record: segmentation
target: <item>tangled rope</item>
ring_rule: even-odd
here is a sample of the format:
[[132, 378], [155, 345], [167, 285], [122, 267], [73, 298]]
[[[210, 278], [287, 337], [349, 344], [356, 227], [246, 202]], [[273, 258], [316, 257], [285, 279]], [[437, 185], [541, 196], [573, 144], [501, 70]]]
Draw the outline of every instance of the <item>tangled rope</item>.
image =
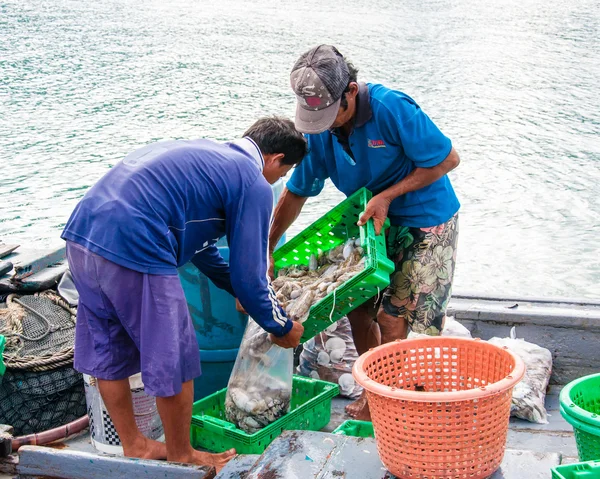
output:
[[[57, 330], [44, 315], [20, 301], [18, 295], [12, 294], [7, 297], [6, 304], [6, 309], [0, 309], [0, 333], [6, 337], [6, 348], [4, 354], [4, 363], [8, 368], [29, 370], [39, 372], [51, 370], [61, 366], [72, 364], [74, 353], [74, 345], [59, 351], [37, 355], [18, 356], [23, 346], [23, 341], [38, 341], [44, 338], [49, 334]], [[46, 324], [46, 331], [38, 337], [30, 337], [25, 335], [23, 329], [23, 321], [26, 316], [26, 311], [36, 315]], [[34, 296], [44, 297], [69, 312], [73, 326], [76, 321], [76, 308], [72, 308], [65, 300], [52, 291], [46, 291], [39, 293]]]

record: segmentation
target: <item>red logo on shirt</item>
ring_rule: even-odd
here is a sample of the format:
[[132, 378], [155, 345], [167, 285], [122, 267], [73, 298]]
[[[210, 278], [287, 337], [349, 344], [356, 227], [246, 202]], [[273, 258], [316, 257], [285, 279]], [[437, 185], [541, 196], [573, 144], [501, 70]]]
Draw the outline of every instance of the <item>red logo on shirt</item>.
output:
[[368, 139], [368, 147], [373, 148], [385, 148], [386, 146], [383, 140], [374, 140]]

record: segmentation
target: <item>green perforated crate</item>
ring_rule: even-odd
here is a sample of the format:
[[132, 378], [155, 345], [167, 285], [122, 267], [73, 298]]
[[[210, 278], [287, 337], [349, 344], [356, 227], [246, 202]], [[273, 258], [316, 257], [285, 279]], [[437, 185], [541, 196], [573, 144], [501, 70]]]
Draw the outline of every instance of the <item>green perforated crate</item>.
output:
[[600, 461], [591, 461], [582, 463], [566, 464], [552, 468], [552, 479], [600, 479]]
[[565, 420], [573, 426], [580, 461], [600, 460], [600, 373], [582, 377], [571, 382], [564, 387], [560, 395], [560, 411]]
[[191, 442], [194, 448], [200, 448], [215, 452], [223, 452], [234, 447], [238, 454], [262, 454], [269, 444], [285, 430], [307, 430], [318, 431], [327, 425], [330, 420], [332, 398], [339, 394], [339, 385], [310, 378], [294, 376], [291, 406], [290, 412], [265, 428], [253, 434], [246, 433], [225, 420], [225, 413], [224, 408], [226, 388], [194, 403], [192, 414], [191, 435]]
[[352, 238], [360, 238], [365, 254], [365, 268], [317, 303], [310, 310], [308, 319], [303, 323], [305, 329], [301, 342], [304, 343], [326, 328], [369, 299], [377, 296], [389, 285], [390, 275], [394, 269], [394, 263], [387, 258], [385, 237], [383, 233], [376, 237], [372, 219], [360, 227], [356, 224], [372, 195], [367, 189], [362, 188], [335, 207], [307, 228], [274, 252], [274, 265], [276, 271], [294, 265], [308, 265], [311, 255], [334, 248]]
[[373, 423], [368, 421], [347, 420], [334, 430], [333, 433], [348, 436], [365, 438], [368, 437], [374, 438], [374, 432]]

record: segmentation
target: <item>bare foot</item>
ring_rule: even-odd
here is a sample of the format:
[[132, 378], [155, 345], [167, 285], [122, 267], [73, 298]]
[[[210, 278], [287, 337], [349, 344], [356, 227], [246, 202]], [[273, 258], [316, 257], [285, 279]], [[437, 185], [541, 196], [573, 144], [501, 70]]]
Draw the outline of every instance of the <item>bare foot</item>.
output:
[[219, 454], [215, 454], [193, 450], [192, 455], [187, 457], [179, 457], [171, 459], [176, 462], [180, 462], [204, 466], [214, 466], [218, 474], [228, 462], [235, 457], [236, 453], [235, 449], [231, 449]]
[[163, 460], [167, 459], [167, 450], [165, 444], [148, 438], [144, 436], [139, 436], [130, 447], [124, 447], [124, 455], [127, 457], [132, 457], [144, 459], [148, 459]]
[[348, 405], [345, 409], [347, 414], [357, 420], [371, 421], [371, 417], [367, 399], [364, 389], [361, 395], [355, 402]]

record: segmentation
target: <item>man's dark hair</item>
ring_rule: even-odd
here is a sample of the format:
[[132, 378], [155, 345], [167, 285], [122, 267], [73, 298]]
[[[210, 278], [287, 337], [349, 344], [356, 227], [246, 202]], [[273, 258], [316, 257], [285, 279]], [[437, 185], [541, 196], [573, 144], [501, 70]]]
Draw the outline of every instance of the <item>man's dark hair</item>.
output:
[[273, 117], [265, 117], [258, 120], [242, 135], [251, 138], [257, 145], [263, 154], [272, 154], [283, 153], [284, 156], [281, 162], [287, 165], [295, 165], [301, 162], [307, 152], [307, 142], [303, 135], [297, 131], [292, 121], [285, 118], [275, 116]]
[[349, 85], [353, 82], [357, 82], [358, 70], [352, 63], [345, 60], [348, 68], [349, 73], [349, 77], [348, 84], [342, 95], [341, 100], [340, 106], [345, 109], [349, 106], [346, 98], [346, 94], [349, 90]]

